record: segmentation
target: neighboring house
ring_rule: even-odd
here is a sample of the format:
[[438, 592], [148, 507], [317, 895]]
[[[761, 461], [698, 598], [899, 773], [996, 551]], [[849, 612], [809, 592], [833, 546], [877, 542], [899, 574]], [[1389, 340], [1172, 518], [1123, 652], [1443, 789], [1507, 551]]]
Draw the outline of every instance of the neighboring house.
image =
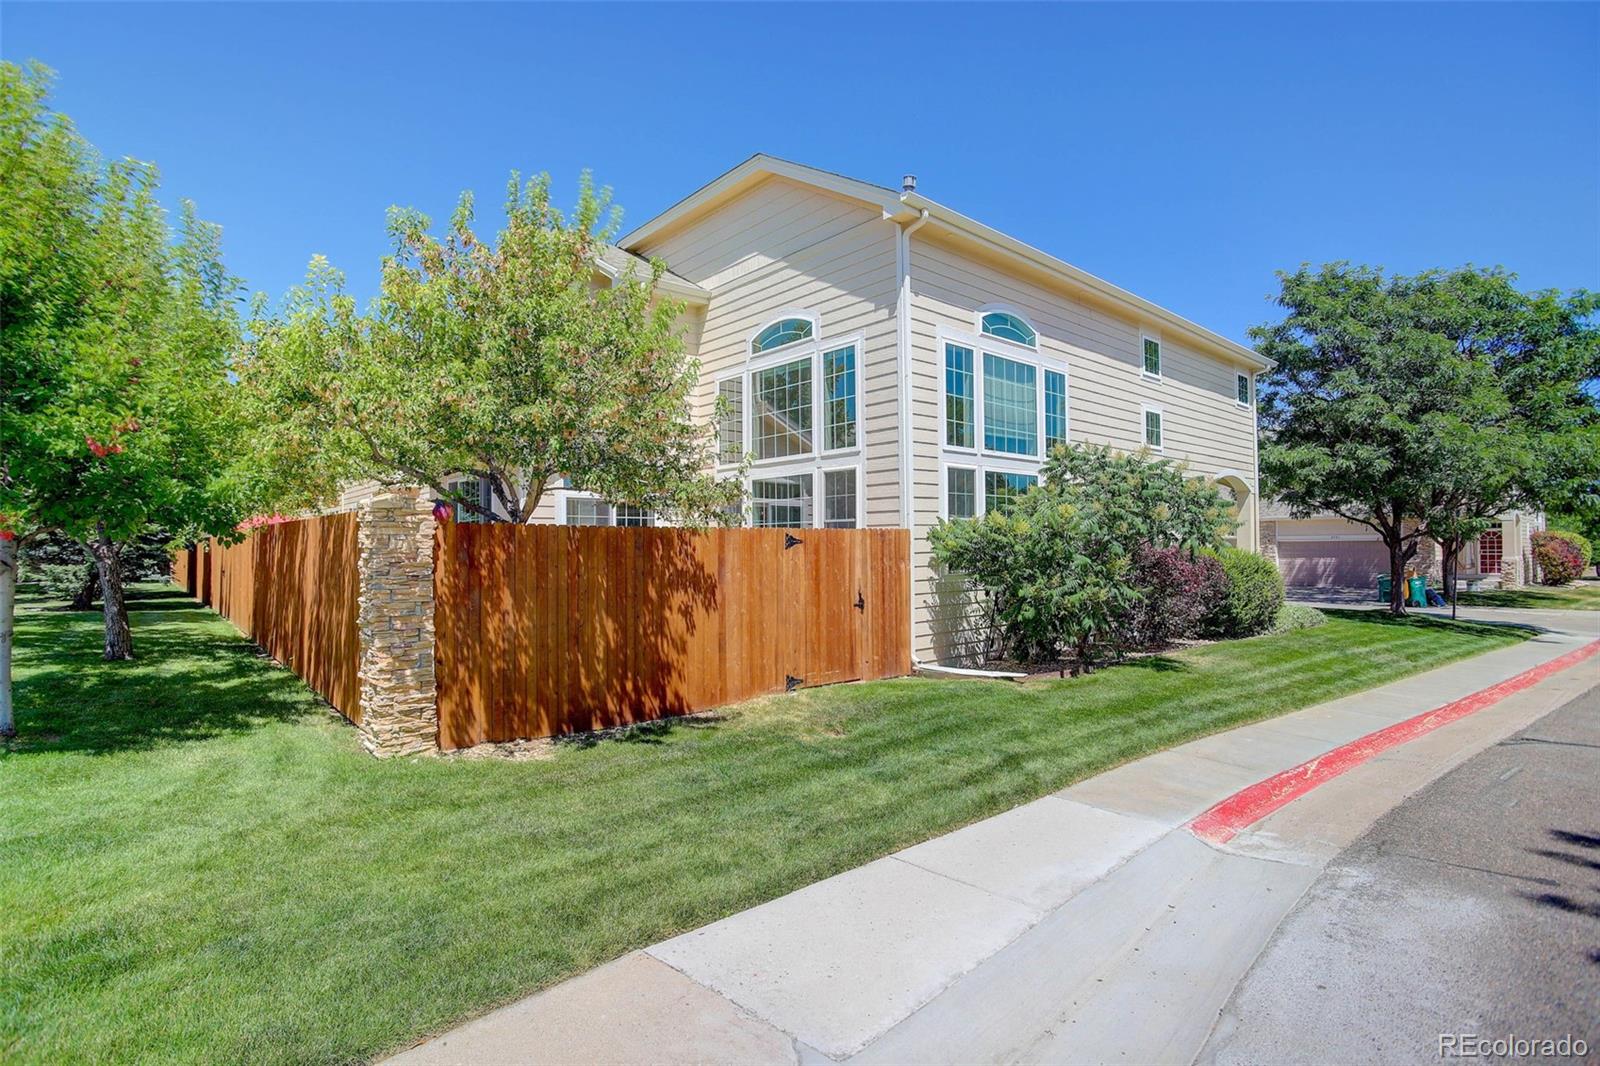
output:
[[[1272, 365], [1252, 350], [922, 196], [910, 177], [898, 191], [758, 154], [622, 237], [600, 264], [610, 278], [658, 257], [670, 271], [661, 289], [686, 304], [685, 338], [703, 373], [696, 408], [708, 420], [720, 395], [730, 413], [718, 428], [722, 470], [732, 470], [749, 453], [747, 522], [786, 527], [906, 527], [911, 531], [913, 648], [918, 659], [948, 662], [976, 659], [984, 635], [970, 624], [970, 598], [932, 565], [926, 533], [940, 518], [979, 515], [1036, 482], [1046, 449], [1060, 441], [1104, 443], [1130, 452], [1144, 446], [1224, 485], [1237, 501], [1239, 547], [1257, 548], [1255, 375]], [[557, 487], [542, 502], [535, 521], [645, 523], [649, 516]]]
[[[1326, 513], [1303, 518], [1292, 518], [1289, 508], [1275, 500], [1267, 500], [1261, 508], [1260, 551], [1275, 560], [1289, 586], [1303, 588], [1372, 587], [1377, 576], [1389, 572], [1389, 553], [1376, 531], [1367, 526]], [[1543, 514], [1510, 511], [1501, 517], [1499, 528], [1492, 529], [1464, 548], [1458, 561], [1458, 576], [1467, 588], [1492, 585], [1517, 586], [1533, 581], [1532, 534], [1544, 528]], [[1423, 539], [1411, 566], [1442, 581], [1442, 556], [1433, 540]]]

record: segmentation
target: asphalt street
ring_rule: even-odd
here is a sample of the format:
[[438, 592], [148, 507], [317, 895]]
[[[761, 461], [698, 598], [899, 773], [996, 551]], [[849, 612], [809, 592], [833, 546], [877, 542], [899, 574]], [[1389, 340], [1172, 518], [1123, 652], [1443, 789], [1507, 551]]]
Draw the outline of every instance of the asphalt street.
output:
[[1283, 923], [1235, 991], [1198, 1061], [1231, 1064], [1301, 1062], [1380, 1063], [1449, 1061], [1467, 1040], [1569, 1039], [1568, 1053], [1526, 1045], [1532, 1055], [1493, 1055], [1475, 1061], [1600, 1062], [1600, 686], [1482, 752], [1394, 808], [1328, 866]]

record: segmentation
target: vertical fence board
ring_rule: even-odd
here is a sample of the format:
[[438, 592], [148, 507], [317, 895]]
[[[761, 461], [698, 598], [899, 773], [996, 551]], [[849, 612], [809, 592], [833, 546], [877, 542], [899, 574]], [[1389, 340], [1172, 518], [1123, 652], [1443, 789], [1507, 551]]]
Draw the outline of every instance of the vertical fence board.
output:
[[910, 671], [908, 534], [902, 530], [796, 530], [801, 543], [786, 549], [783, 530], [708, 530], [445, 524], [436, 537], [435, 593], [438, 701], [441, 745], [446, 748], [603, 728], [705, 709], [784, 689], [786, 676], [802, 677], [805, 684], [896, 676]]

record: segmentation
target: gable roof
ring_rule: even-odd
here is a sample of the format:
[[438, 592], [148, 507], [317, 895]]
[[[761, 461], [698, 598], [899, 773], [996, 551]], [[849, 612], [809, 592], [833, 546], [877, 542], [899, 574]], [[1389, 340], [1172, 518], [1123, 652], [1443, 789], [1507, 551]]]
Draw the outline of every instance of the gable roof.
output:
[[[615, 245], [607, 244], [601, 247], [596, 264], [601, 272], [613, 280], [626, 275], [630, 270], [641, 279], [648, 279], [652, 270], [651, 263], [647, 259]], [[711, 294], [709, 290], [666, 269], [656, 284], [657, 289], [671, 297], [693, 303], [703, 304], [709, 301]]]
[[1261, 371], [1276, 365], [1264, 356], [1167, 309], [913, 191], [904, 194], [882, 186], [764, 154], [757, 153], [621, 237], [617, 243], [624, 249], [633, 249], [662, 234], [687, 223], [771, 175], [807, 184], [880, 209], [886, 219], [902, 224], [926, 215], [928, 223], [976, 242], [1012, 260], [1025, 263], [1074, 290], [1122, 307], [1135, 315], [1169, 327], [1218, 354]]

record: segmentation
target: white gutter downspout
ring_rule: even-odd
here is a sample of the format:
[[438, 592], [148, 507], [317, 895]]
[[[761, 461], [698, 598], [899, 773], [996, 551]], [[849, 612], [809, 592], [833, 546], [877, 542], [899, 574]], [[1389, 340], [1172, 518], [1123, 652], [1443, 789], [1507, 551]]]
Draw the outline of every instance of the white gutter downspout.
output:
[[908, 530], [909, 549], [908, 572], [912, 576], [908, 583], [908, 638], [914, 669], [923, 665], [915, 658], [915, 588], [914, 561], [916, 540], [914, 498], [912, 480], [912, 404], [911, 381], [910, 276], [911, 270], [910, 235], [929, 221], [929, 210], [921, 209], [919, 219], [905, 224], [897, 224], [897, 294], [896, 315], [897, 337], [897, 368], [899, 379], [899, 446], [902, 525]]

